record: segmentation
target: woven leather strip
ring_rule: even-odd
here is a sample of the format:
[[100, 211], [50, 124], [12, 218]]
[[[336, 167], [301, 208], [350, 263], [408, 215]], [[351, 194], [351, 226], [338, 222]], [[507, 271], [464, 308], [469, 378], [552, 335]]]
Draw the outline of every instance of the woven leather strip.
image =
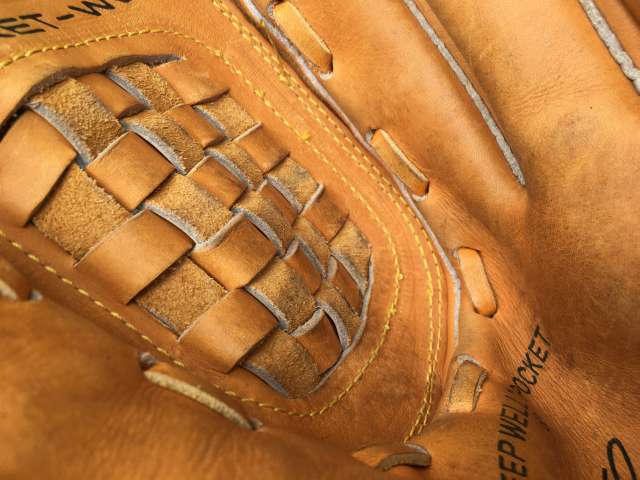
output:
[[218, 84], [214, 80], [199, 72], [194, 68], [190, 68], [188, 60], [185, 61], [164, 63], [154, 67], [154, 70], [160, 74], [173, 88], [178, 94], [184, 103], [188, 105], [192, 105], [210, 102], [224, 94], [228, 90], [225, 86]]
[[127, 210], [118, 203], [109, 195], [97, 186], [95, 181], [73, 163], [67, 170], [61, 181], [40, 210], [33, 219], [33, 223], [46, 235], [65, 249], [77, 260], [81, 258], [104, 237], [114, 230], [130, 216]]
[[[76, 155], [75, 151], [59, 132], [37, 114], [26, 112], [13, 125], [0, 144], [0, 186], [0, 209], [8, 220], [17, 225], [22, 226], [28, 222], [30, 218]], [[39, 135], [32, 135], [35, 130]]]
[[[370, 261], [369, 245], [325, 188], [298, 162], [220, 86], [181, 65], [187, 62], [173, 62], [153, 67], [138, 63], [111, 68], [106, 74], [97, 73], [60, 82], [29, 101], [28, 106], [43, 115], [23, 111], [0, 145], [15, 158], [0, 160], [15, 165], [11, 179], [26, 184], [31, 176], [16, 159], [27, 155], [11, 143], [37, 129], [46, 141], [42, 146], [46, 175], [33, 196], [16, 196], [11, 203], [19, 205], [16, 217], [22, 223], [29, 221], [71, 255], [79, 271], [95, 280], [119, 302], [135, 302], [175, 334], [183, 357], [224, 372], [241, 365], [285, 395], [302, 396], [316, 388], [359, 334]], [[87, 106], [83, 111], [70, 95], [76, 92]], [[76, 156], [81, 166], [70, 164]]]
[[145, 201], [145, 207], [152, 210], [184, 231], [197, 243], [202, 243], [213, 237], [232, 217], [231, 213], [217, 199], [191, 179], [183, 175], [175, 174], [157, 191]]
[[147, 106], [161, 113], [166, 111], [181, 104], [182, 101], [175, 90], [171, 86], [160, 74], [144, 63], [134, 63], [124, 66], [120, 66], [114, 67], [108, 71], [108, 75], [117, 83], [125, 89], [133, 94]]
[[301, 243], [301, 247], [309, 257], [314, 264], [323, 274], [327, 273], [328, 264], [330, 256], [330, 252], [328, 244], [325, 239], [315, 226], [304, 217], [299, 217], [294, 226], [294, 232]]
[[276, 252], [274, 244], [246, 219], [240, 218], [224, 235], [216, 245], [194, 249], [190, 257], [229, 290], [245, 286], [261, 271], [274, 256]]
[[[183, 346], [192, 349], [201, 362], [211, 365], [217, 370], [223, 372], [228, 372], [259, 342], [277, 326], [277, 320], [263, 305], [242, 289], [237, 289], [230, 292], [220, 301], [210, 308], [180, 337], [180, 341]], [[212, 342], [211, 338], [225, 338], [224, 342]], [[252, 322], [247, 322], [247, 318], [251, 318]]]
[[316, 191], [318, 187], [317, 183], [308, 172], [290, 157], [289, 157], [272, 170], [267, 177], [272, 184], [295, 206], [298, 212], [300, 212]]
[[196, 181], [202, 187], [219, 200], [225, 207], [230, 208], [240, 197], [246, 188], [245, 184], [217, 161], [211, 157], [208, 157], [199, 164], [189, 173], [189, 177]]
[[362, 295], [356, 282], [346, 269], [341, 262], [332, 258], [331, 264], [328, 277], [329, 279], [351, 306], [354, 311], [359, 311], [362, 305]]
[[293, 224], [297, 216], [297, 212], [295, 208], [272, 184], [265, 182], [262, 185], [259, 191], [262, 196], [272, 202], [282, 214], [289, 224]]
[[356, 281], [362, 292], [366, 289], [369, 275], [370, 253], [370, 247], [367, 240], [353, 222], [347, 220], [338, 233], [330, 242], [330, 246], [332, 253], [346, 268]]
[[142, 110], [145, 106], [132, 95], [125, 90], [121, 88], [114, 82], [102, 74], [89, 74], [76, 79], [89, 87], [98, 98], [102, 104], [118, 118], [132, 115]]
[[187, 105], [180, 105], [167, 111], [166, 115], [173, 119], [177, 123], [192, 137], [199, 143], [202, 148], [218, 143], [224, 139], [223, 133], [217, 129], [214, 125], [206, 120], [203, 116]]
[[248, 154], [239, 146], [236, 143], [228, 142], [218, 147], [211, 149], [208, 152], [229, 169], [235, 173], [238, 177], [242, 179], [245, 184], [252, 189], [256, 189], [262, 180], [262, 173], [259, 168]]
[[128, 132], [115, 142], [96, 159], [87, 166], [86, 171], [96, 180], [98, 184], [117, 199], [124, 206], [129, 210], [133, 210], [165, 180], [169, 175], [175, 171], [173, 166], [154, 148], [133, 132]]
[[125, 119], [125, 124], [127, 128], [137, 133], [150, 143], [167, 157], [180, 173], [185, 174], [203, 159], [204, 153], [198, 143], [192, 138], [171, 118], [150, 110]]
[[86, 165], [92, 160], [119, 136], [123, 133], [122, 127], [115, 116], [105, 108], [88, 86], [73, 79], [67, 79], [41, 94], [32, 98], [31, 103], [32, 108], [52, 123], [67, 139], [75, 148]]
[[320, 304], [334, 322], [340, 340], [344, 348], [350, 346], [359, 329], [361, 320], [337, 289], [331, 284], [324, 281], [316, 297]]
[[288, 332], [292, 332], [310, 318], [316, 308], [315, 301], [304, 285], [302, 279], [282, 260], [276, 259], [250, 283], [246, 289], [264, 302], [280, 322], [282, 328]]
[[264, 342], [256, 348], [245, 364], [247, 368], [282, 393], [296, 397], [304, 395], [313, 390], [320, 380], [318, 368], [310, 355], [298, 340], [280, 330], [275, 329]]
[[222, 128], [228, 138], [234, 138], [253, 127], [256, 123], [240, 105], [228, 94], [213, 102], [201, 105], [196, 108], [217, 125]]
[[345, 222], [347, 215], [331, 200], [331, 196], [326, 190], [321, 193], [309, 207], [302, 213], [322, 234], [327, 241], [331, 240], [337, 233]]
[[144, 210], [112, 233], [81, 259], [77, 266], [79, 270], [94, 276], [107, 286], [120, 302], [127, 303], [191, 248], [192, 244], [187, 235], [176, 229], [149, 210]]
[[281, 255], [285, 252], [290, 242], [293, 238], [293, 232], [291, 227], [282, 213], [272, 201], [256, 192], [248, 192], [234, 207], [234, 211], [243, 213], [269, 238], [274, 242], [278, 251]]
[[176, 333], [179, 334], [186, 330], [195, 320], [199, 316], [224, 296], [226, 290], [188, 258], [184, 258], [170, 268], [148, 287], [136, 300], [141, 305], [153, 312], [158, 319]]
[[323, 373], [333, 366], [342, 354], [342, 349], [333, 324], [326, 315], [322, 312], [315, 324], [311, 326], [306, 330], [299, 333], [295, 332], [294, 336], [309, 353], [316, 363], [320, 372]]
[[301, 247], [299, 242], [297, 242], [292, 251], [285, 259], [285, 261], [290, 268], [297, 273], [300, 278], [309, 292], [313, 294], [317, 291], [321, 284], [322, 276], [319, 270], [315, 268], [312, 262]]
[[252, 130], [249, 134], [245, 134], [237, 137], [234, 141], [249, 154], [264, 173], [270, 170], [283, 160], [287, 156], [287, 152], [279, 146], [272, 138], [263, 125], [260, 128]]

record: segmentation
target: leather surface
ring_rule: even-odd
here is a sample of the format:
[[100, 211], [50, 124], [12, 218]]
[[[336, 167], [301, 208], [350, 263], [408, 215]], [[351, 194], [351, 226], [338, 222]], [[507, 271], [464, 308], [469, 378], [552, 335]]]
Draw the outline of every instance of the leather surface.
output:
[[[347, 465], [351, 462], [350, 452], [364, 445], [403, 439], [410, 431], [421, 426], [427, 408], [438, 399], [431, 386], [443, 358], [447, 308], [446, 279], [432, 243], [416, 217], [373, 157], [365, 153], [335, 116], [324, 109], [232, 4], [204, 0], [181, 5], [171, 2], [114, 2], [115, 8], [96, 16], [79, 14], [62, 27], [15, 38], [2, 38], [2, 54], [0, 115], [6, 119], [40, 82], [49, 82], [66, 71], [88, 73], [104, 69], [110, 62], [133, 57], [180, 56], [193, 65], [192, 70], [218, 80], [253, 118], [259, 118], [268, 135], [325, 186], [319, 202], [334, 211], [328, 218], [321, 207], [309, 212], [309, 221], [317, 223], [325, 242], [336, 234], [347, 213], [370, 243], [375, 271], [366, 328], [358, 344], [322, 386], [303, 399], [287, 399], [245, 370], [235, 369], [224, 375], [209, 366], [190, 365], [188, 369], [201, 383], [219, 387], [225, 397], [240, 400], [248, 413], [267, 428], [282, 428], [288, 432], [322, 440], [348, 454]], [[102, 282], [75, 269], [71, 258], [31, 226], [16, 228], [2, 221], [1, 251], [47, 299], [102, 327], [138, 351], [149, 351], [160, 360], [179, 364], [182, 347], [169, 332], [135, 304], [120, 305]], [[1, 6], [8, 15], [35, 8], [49, 19], [66, 13], [66, 3], [54, 2], [43, 5], [13, 2]], [[17, 475], [27, 471], [27, 455], [10, 467]], [[173, 438], [160, 434], [170, 445], [185, 444], [178, 430]], [[71, 387], [76, 361], [64, 361]], [[65, 472], [65, 463], [50, 456], [51, 468]], [[301, 234], [314, 246], [314, 234], [303, 224]], [[254, 147], [264, 152], [262, 164], [268, 165], [271, 153], [258, 144]], [[68, 411], [63, 394], [55, 407]], [[293, 477], [306, 468], [301, 465], [287, 472]], [[247, 461], [230, 460], [240, 472]], [[327, 476], [333, 476], [331, 469], [325, 466]], [[377, 396], [382, 385], [387, 393]], [[127, 441], [117, 440], [126, 449]], [[423, 266], [411, 274], [416, 264]], [[67, 443], [61, 431], [60, 442]], [[227, 436], [220, 430], [220, 441]], [[363, 475], [373, 474], [368, 467]]]
[[[283, 57], [295, 62], [295, 56], [274, 38], [284, 57], [249, 22], [252, 13], [224, 0], [170, 1], [112, 1], [95, 16], [69, 8], [64, 1], [37, 2], [7, 1], [0, 8], [4, 18], [40, 11], [57, 29], [31, 20], [18, 31], [43, 30], [0, 38], [0, 117], [6, 126], [22, 101], [69, 72], [92, 73], [124, 58], [179, 57], [223, 86], [213, 94], [197, 82], [186, 88], [196, 102], [227, 89], [269, 135], [324, 186], [325, 192], [305, 214], [324, 239], [333, 239], [348, 214], [369, 242], [375, 271], [366, 328], [352, 352], [323, 384], [303, 399], [287, 399], [242, 368], [225, 373], [254, 337], [230, 345], [218, 369], [200, 360], [136, 304], [123, 305], [98, 276], [119, 266], [84, 273], [65, 252], [30, 225], [15, 226], [15, 213], [0, 211], [0, 254], [42, 297], [28, 301], [0, 300], [3, 378], [1, 435], [11, 447], [0, 452], [0, 475], [9, 477], [240, 478], [374, 478], [378, 475], [433, 479], [536, 478], [615, 478], [639, 468], [640, 427], [635, 410], [640, 393], [638, 343], [640, 241], [634, 205], [638, 202], [640, 99], [576, 1], [541, 2], [416, 0], [414, 7], [427, 20], [475, 88], [517, 159], [526, 183], [519, 183], [482, 114], [405, 1], [295, 0], [297, 28], [315, 33], [331, 56], [330, 69], [308, 86]], [[197, 386], [234, 405], [257, 427], [246, 431], [196, 401], [145, 380], [141, 351], [177, 369]], [[361, 145], [349, 126], [362, 138], [383, 130], [428, 182], [427, 195], [414, 198], [369, 145]], [[636, 61], [638, 28], [633, 1], [600, 0], [598, 5]], [[346, 281], [319, 285], [317, 298], [342, 298], [345, 312], [361, 288]], [[323, 318], [302, 343], [323, 369], [336, 345], [322, 349], [314, 335], [327, 331]], [[312, 375], [292, 362], [297, 343], [266, 346], [282, 356], [283, 375]], [[282, 155], [256, 137], [251, 140], [259, 168], [275, 165]], [[420, 446], [425, 454], [383, 474], [374, 468], [407, 454], [406, 442]], [[467, 275], [453, 253], [462, 247], [482, 253]], [[229, 205], [243, 193], [227, 180]], [[361, 464], [352, 452], [375, 452]], [[269, 21], [268, 1], [256, 5]], [[75, 15], [71, 20], [54, 20], [68, 11]]]
[[[377, 132], [384, 130], [429, 180], [429, 194], [416, 202], [460, 277], [461, 301], [457, 333], [449, 336], [447, 357], [474, 360], [489, 371], [474, 413], [448, 415], [445, 401], [418, 438], [434, 458], [427, 478], [522, 478], [590, 478], [629, 475], [637, 459], [640, 425], [633, 418], [632, 400], [640, 393], [637, 321], [632, 320], [638, 308], [638, 286], [634, 279], [640, 257], [637, 240], [638, 220], [631, 206], [637, 201], [638, 149], [639, 96], [578, 2], [487, 2], [436, 0], [364, 2], [319, 2], [312, 0], [291, 1], [332, 53], [333, 69], [330, 75], [316, 77], [312, 85], [365, 138], [375, 131], [370, 143], [375, 149]], [[597, 1], [608, 24], [637, 65], [638, 27], [633, 18], [636, 2]], [[444, 48], [462, 71], [507, 142], [522, 171], [525, 183], [519, 183], [493, 134], [463, 82], [442, 53]], [[527, 439], [513, 442], [522, 451], [509, 457], [501, 430], [505, 416], [524, 419], [504, 404], [527, 398]], [[465, 272], [453, 253], [461, 247], [480, 250], [489, 285], [480, 270]], [[474, 312], [475, 305], [494, 290], [498, 307], [491, 320]], [[631, 460], [607, 460], [606, 453], [615, 438], [624, 444]], [[300, 67], [306, 60], [280, 43], [284, 54]], [[508, 385], [516, 383], [526, 394], [513, 394]], [[463, 437], [464, 453], [453, 452]], [[407, 191], [415, 190], [399, 171]], [[260, 9], [268, 22], [272, 19], [267, 8]], [[457, 370], [449, 368], [449, 382]], [[380, 151], [382, 162], [389, 152]]]

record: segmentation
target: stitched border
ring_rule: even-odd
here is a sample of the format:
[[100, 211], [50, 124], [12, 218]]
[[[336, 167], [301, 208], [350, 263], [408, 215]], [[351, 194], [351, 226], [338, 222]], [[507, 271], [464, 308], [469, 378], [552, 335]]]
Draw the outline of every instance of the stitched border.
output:
[[[433, 307], [433, 299], [432, 280], [423, 249], [413, 226], [391, 194], [353, 154], [349, 152], [347, 145], [365, 161], [370, 165], [378, 178], [382, 180], [391, 191], [395, 191], [388, 179], [380, 172], [376, 165], [371, 163], [361, 150], [342, 130], [323, 106], [316, 101], [313, 97], [282, 65], [279, 58], [269, 51], [262, 41], [243, 25], [228, 7], [219, 0], [210, 0], [214, 6], [238, 31], [243, 38], [251, 43], [278, 75], [279, 79], [288, 86], [290, 90], [298, 89], [306, 97], [307, 101], [294, 91], [294, 95], [302, 102], [306, 109], [320, 125], [346, 153], [378, 183], [400, 211], [405, 221], [411, 230], [419, 249], [428, 278], [429, 286], [429, 300], [431, 311]], [[433, 389], [433, 380], [435, 364], [439, 354], [441, 330], [442, 306], [441, 266], [426, 232], [420, 228], [430, 250], [431, 256], [436, 268], [436, 273], [438, 285], [438, 330], [435, 354], [433, 350], [433, 316], [430, 310], [429, 364], [427, 374], [427, 385], [421, 408], [411, 430], [406, 434], [405, 441], [416, 433], [427, 423], [430, 412]], [[321, 118], [314, 114], [309, 103], [328, 121], [347, 143], [346, 146], [337, 136], [332, 134]], [[401, 201], [412, 217], [416, 216], [411, 209], [404, 198], [400, 197]]]
[[113, 317], [119, 320], [128, 328], [136, 332], [146, 342], [152, 345], [157, 351], [170, 359], [176, 366], [184, 367], [183, 363], [175, 359], [164, 349], [156, 345], [151, 339], [138, 330], [136, 326], [127, 321], [123, 316], [116, 312], [111, 310], [99, 300], [95, 299], [90, 293], [74, 284], [72, 280], [62, 275], [53, 267], [45, 263], [37, 256], [25, 250], [21, 244], [13, 240], [0, 228], [0, 236], [6, 241], [30, 259], [39, 265], [48, 272], [54, 275], [63, 283], [75, 289], [80, 294], [88, 298], [96, 305], [100, 308], [106, 311]]
[[[278, 78], [293, 91], [294, 87], [302, 91], [309, 101], [332, 125], [341, 134], [347, 145], [342, 142], [311, 109], [306, 100], [294, 92], [305, 108], [321, 126], [355, 162], [372, 177], [396, 206], [409, 227], [416, 242], [427, 275], [430, 325], [429, 356], [425, 393], [419, 413], [406, 439], [412, 436], [426, 424], [430, 412], [433, 389], [434, 364], [438, 357], [440, 347], [442, 307], [442, 290], [441, 267], [427, 234], [420, 228], [429, 248], [435, 266], [438, 285], [438, 329], [435, 354], [433, 348], [433, 283], [425, 253], [414, 226], [392, 194], [393, 188], [389, 181], [340, 128], [325, 109], [302, 87], [296, 79], [283, 68], [279, 60], [250, 30], [243, 26], [227, 6], [216, 0], [212, 0], [212, 4], [261, 55], [266, 62], [279, 74]], [[295, 133], [303, 143], [307, 143], [317, 156], [330, 167], [362, 202], [380, 226], [390, 241], [389, 232], [361, 195], [335, 168], [317, 148], [311, 144], [311, 138], [308, 132], [301, 132], [292, 125], [280, 114], [266, 97], [265, 92], [254, 87], [253, 83], [225, 57], [221, 50], [212, 47], [190, 35], [171, 30], [149, 28], [131, 32], [100, 36], [69, 44], [51, 46], [33, 49], [11, 56], [0, 62], [0, 69], [35, 54], [78, 47], [119, 38], [127, 38], [145, 34], [157, 33], [173, 35], [193, 42], [204, 48], [222, 61], [234, 73], [240, 76], [243, 80], [284, 125]], [[399, 269], [397, 254], [391, 241], [389, 242], [394, 255], [396, 296], [387, 313], [387, 319], [378, 343], [367, 361], [347, 387], [330, 402], [318, 410], [307, 412], [298, 412], [261, 402], [255, 399], [242, 397], [234, 391], [224, 390], [225, 394], [277, 412], [299, 417], [320, 415], [340, 401], [362, 378], [367, 368], [373, 363], [386, 339], [386, 335], [390, 327], [390, 318], [396, 313], [397, 293], [402, 275]], [[144, 339], [179, 366], [184, 367], [183, 363], [173, 358], [163, 349], [155, 345], [150, 338], [143, 334], [116, 312], [111, 311], [98, 300], [94, 299], [84, 290], [76, 286], [68, 279], [59, 275], [53, 267], [43, 264], [38, 257], [24, 251], [21, 245], [11, 240], [0, 229], [0, 234], [15, 247], [65, 283], [69, 284], [96, 304], [134, 330]], [[350, 152], [348, 146], [373, 168], [373, 172], [360, 162], [354, 154]], [[396, 194], [410, 214], [416, 216], [404, 199]], [[213, 385], [222, 390], [221, 386]], [[270, 60], [275, 60], [275, 66]]]
[[[218, 58], [235, 74], [239, 75], [243, 80], [273, 113], [278, 118], [299, 137], [302, 142], [308, 144], [317, 156], [333, 170], [358, 198], [362, 202], [384, 232], [393, 254], [396, 274], [394, 278], [394, 297], [387, 312], [387, 317], [380, 337], [369, 358], [343, 391], [318, 410], [300, 412], [262, 402], [250, 397], [244, 397], [232, 390], [225, 390], [221, 386], [211, 382], [213, 386], [221, 390], [226, 394], [247, 403], [253, 403], [262, 408], [268, 409], [291, 416], [303, 417], [307, 416], [312, 417], [322, 414], [335, 405], [361, 380], [365, 372], [377, 357], [390, 328], [390, 319], [395, 315], [399, 293], [400, 282], [403, 277], [399, 265], [397, 252], [391, 238], [390, 233], [362, 196], [348, 181], [345, 177], [339, 174], [335, 168], [321, 151], [311, 144], [311, 136], [306, 132], [301, 132], [287, 121], [266, 97], [264, 92], [254, 87], [253, 83], [218, 50], [189, 35], [171, 30], [153, 29], [146, 29], [135, 32], [129, 32], [118, 34], [101, 36], [71, 44], [52, 46], [31, 50], [8, 58], [0, 63], [0, 70], [8, 65], [36, 54], [82, 46], [86, 46], [103, 41], [153, 33], [169, 34], [192, 41], [201, 46]], [[168, 358], [175, 364], [186, 369], [184, 364], [170, 355], [168, 351], [156, 345], [149, 337], [145, 335], [118, 313], [109, 309], [101, 301], [94, 298], [85, 290], [77, 286], [69, 279], [59, 274], [55, 268], [42, 262], [39, 257], [26, 251], [22, 245], [12, 240], [0, 228], [0, 235], [13, 246], [50, 273], [54, 274], [57, 278], [91, 300], [94, 304], [108, 312], [112, 316], [118, 319], [128, 328], [134, 331], [145, 341], [153, 346], [155, 350], [161, 353]]]

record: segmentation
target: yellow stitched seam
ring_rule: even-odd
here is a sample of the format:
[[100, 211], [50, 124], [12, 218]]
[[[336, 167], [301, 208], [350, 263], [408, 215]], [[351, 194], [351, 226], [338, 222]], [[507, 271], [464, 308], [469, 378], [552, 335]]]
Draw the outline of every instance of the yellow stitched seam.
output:
[[[390, 319], [396, 313], [399, 294], [399, 283], [402, 277], [400, 270], [397, 253], [389, 232], [364, 199], [335, 168], [317, 148], [312, 146], [313, 151], [340, 176], [341, 180], [356, 194], [383, 230], [391, 248], [394, 259], [394, 265], [396, 273], [394, 277], [394, 297], [387, 313], [387, 318], [377, 344], [367, 361], [344, 390], [328, 403], [318, 410], [306, 412], [299, 412], [261, 402], [253, 398], [243, 397], [231, 390], [224, 390], [221, 386], [211, 383], [217, 388], [224, 391], [224, 393], [245, 402], [253, 403], [260, 407], [272, 410], [276, 412], [298, 417], [313, 417], [322, 414], [335, 405], [360, 381], [368, 367], [373, 363], [386, 339], [387, 332], [390, 328]], [[255, 88], [250, 80], [224, 56], [220, 50], [212, 48], [196, 38], [184, 33], [169, 30], [155, 29], [144, 29], [138, 31], [97, 37], [80, 42], [36, 49], [12, 56], [0, 63], [0, 69], [17, 61], [38, 53], [91, 45], [96, 42], [153, 33], [169, 34], [192, 41], [201, 46], [218, 58], [234, 73], [240, 76], [243, 80], [283, 124], [295, 132], [299, 139], [310, 146], [310, 135], [306, 132], [300, 132], [283, 117], [266, 97], [264, 92]], [[146, 341], [152, 344], [155, 350], [168, 357], [175, 364], [184, 368], [184, 364], [178, 360], [174, 359], [166, 350], [156, 345], [146, 337], [133, 325], [116, 312], [110, 310], [103, 306], [102, 302], [95, 300], [84, 290], [75, 286], [70, 280], [60, 276], [56, 273], [57, 278], [66, 283], [73, 286], [79, 293], [91, 299], [95, 304], [123, 322], [125, 326], [133, 330]], [[11, 241], [1, 229], [0, 234], [19, 250], [23, 251], [22, 246], [16, 242]], [[28, 254], [31, 259], [46, 269], [46, 265], [41, 262], [39, 258], [34, 255]]]
[[[259, 39], [237, 19], [227, 6], [218, 0], [211, 0], [213, 5], [227, 18], [243, 37], [253, 44], [255, 49], [259, 51], [264, 59], [278, 74], [278, 78], [292, 90], [294, 86], [300, 90], [314, 107], [325, 117], [342, 136], [350, 147], [362, 157], [373, 169], [378, 177], [391, 188], [390, 182], [382, 175], [375, 165], [371, 164], [363, 153], [342, 130], [335, 122], [328, 112], [319, 104], [315, 100], [282, 65], [277, 57], [269, 52], [263, 42]], [[430, 314], [429, 362], [426, 381], [427, 385], [426, 390], [419, 413], [411, 429], [406, 435], [405, 441], [416, 433], [426, 424], [430, 413], [433, 388], [434, 365], [439, 356], [441, 328], [442, 302], [442, 287], [440, 265], [427, 234], [421, 227], [420, 229], [429, 247], [432, 259], [436, 267], [436, 273], [438, 285], [438, 330], [435, 354], [433, 350], [433, 324], [432, 309]], [[428, 276], [430, 309], [433, 308], [432, 300], [433, 292], [431, 287], [432, 281], [424, 253], [411, 222], [407, 221], [405, 214], [402, 212], [403, 217], [409, 226], [416, 241]], [[305, 105], [305, 109], [311, 114], [327, 133], [330, 133], [324, 122], [311, 111], [304, 99], [294, 92], [295, 96]], [[344, 145], [336, 136], [332, 135], [342, 149], [350, 155], [353, 160], [373, 177], [368, 169], [357, 160], [354, 155], [349, 153]], [[394, 203], [400, 209], [388, 190], [377, 181]], [[410, 209], [405, 200], [401, 199], [408, 211], [414, 216], [414, 212]]]
[[[160, 350], [149, 338], [144, 336], [136, 327], [121, 316], [107, 307], [100, 301], [94, 298], [85, 290], [76, 286], [71, 280], [59, 274], [55, 268], [42, 262], [40, 258], [30, 253], [26, 252], [22, 245], [10, 239], [2, 229], [0, 229], [0, 236], [18, 250], [25, 254], [28, 258], [41, 266], [46, 271], [56, 276], [59, 280], [75, 289], [80, 294], [88, 298], [97, 306], [120, 320], [129, 328], [133, 330], [141, 336], [145, 340], [149, 343], [151, 343], [159, 352]], [[174, 364], [184, 367], [183, 363], [169, 356], [168, 356]]]

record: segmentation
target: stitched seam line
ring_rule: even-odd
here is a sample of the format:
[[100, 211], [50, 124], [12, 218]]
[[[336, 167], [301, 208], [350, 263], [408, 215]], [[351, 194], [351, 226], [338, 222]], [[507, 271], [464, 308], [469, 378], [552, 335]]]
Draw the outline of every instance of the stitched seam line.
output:
[[110, 309], [103, 303], [95, 298], [87, 291], [75, 285], [73, 281], [62, 275], [53, 267], [45, 263], [37, 256], [25, 250], [21, 244], [9, 238], [7, 234], [0, 228], [0, 236], [15, 248], [21, 252], [31, 260], [40, 265], [43, 269], [57, 277], [61, 282], [75, 289], [78, 293], [92, 301], [95, 305], [109, 313], [113, 317], [119, 320], [128, 328], [135, 332], [146, 342], [153, 346], [155, 350], [167, 357], [176, 365], [184, 368], [184, 364], [170, 355], [169, 352], [155, 344], [150, 338], [142, 333], [136, 326], [129, 322], [120, 314]]
[[[404, 439], [409, 438], [419, 431], [427, 422], [430, 413], [433, 388], [434, 364], [439, 354], [441, 329], [442, 291], [440, 265], [427, 234], [421, 227], [420, 230], [425, 238], [435, 265], [438, 284], [438, 331], [435, 355], [433, 351], [433, 300], [432, 279], [421, 243], [413, 226], [387, 187], [391, 187], [391, 191], [395, 191], [388, 180], [382, 175], [377, 167], [369, 161], [360, 149], [340, 128], [329, 114], [300, 84], [282, 65], [279, 59], [271, 53], [257, 37], [238, 20], [228, 7], [218, 0], [211, 0], [213, 5], [225, 16], [239, 32], [241, 36], [251, 43], [269, 65], [279, 74], [279, 78], [293, 91], [294, 87], [301, 91], [318, 112], [323, 115], [342, 136], [347, 143], [373, 170], [378, 178], [382, 180], [386, 187], [375, 178], [370, 169], [363, 165], [348, 149], [337, 136], [332, 134], [321, 118], [314, 114], [304, 98], [294, 92], [295, 96], [302, 102], [306, 109], [321, 126], [356, 163], [359, 167], [366, 171], [386, 193], [400, 211], [405, 221], [410, 228], [418, 247], [428, 278], [428, 287], [430, 310], [429, 317], [430, 321], [429, 362], [427, 377], [427, 385], [421, 408], [413, 425]], [[406, 210], [415, 218], [414, 213], [404, 199], [398, 195]]]
[[[260, 407], [293, 416], [300, 417], [321, 415], [340, 401], [362, 378], [367, 369], [377, 357], [390, 328], [390, 320], [396, 312], [400, 283], [402, 278], [397, 253], [389, 232], [359, 192], [358, 193], [345, 177], [338, 173], [328, 160], [316, 147], [311, 144], [309, 135], [305, 132], [300, 132], [283, 117], [266, 97], [264, 92], [255, 88], [250, 80], [224, 56], [220, 50], [212, 48], [196, 38], [186, 34], [170, 30], [156, 29], [145, 29], [135, 32], [127, 32], [119, 34], [101, 36], [79, 42], [63, 45], [51, 46], [32, 50], [15, 55], [0, 63], [0, 69], [15, 62], [35, 54], [89, 45], [102, 41], [153, 33], [169, 34], [189, 40], [201, 46], [218, 58], [234, 73], [240, 76], [243, 80], [273, 113], [278, 118], [289, 128], [294, 131], [300, 140], [310, 146], [316, 155], [333, 170], [350, 189], [359, 198], [382, 229], [391, 248], [394, 259], [394, 265], [396, 273], [394, 277], [394, 297], [388, 310], [382, 333], [373, 351], [363, 366], [344, 390], [328, 403], [318, 410], [303, 412], [295, 411], [265, 403], [249, 397], [244, 397], [232, 390], [226, 390], [222, 387], [212, 382], [211, 384], [229, 396], [236, 398], [243, 402], [255, 404]], [[118, 313], [111, 310], [100, 301], [95, 299], [85, 290], [75, 286], [71, 280], [62, 276], [52, 267], [44, 263], [36, 256], [25, 251], [22, 245], [10, 239], [1, 229], [0, 235], [11, 244], [60, 280], [91, 300], [96, 305], [105, 310], [112, 316], [120, 320], [128, 328], [133, 330], [143, 339], [168, 358], [175, 364], [186, 369], [185, 365], [180, 361], [174, 358], [164, 349], [156, 345], [149, 337], [145, 335]]]

